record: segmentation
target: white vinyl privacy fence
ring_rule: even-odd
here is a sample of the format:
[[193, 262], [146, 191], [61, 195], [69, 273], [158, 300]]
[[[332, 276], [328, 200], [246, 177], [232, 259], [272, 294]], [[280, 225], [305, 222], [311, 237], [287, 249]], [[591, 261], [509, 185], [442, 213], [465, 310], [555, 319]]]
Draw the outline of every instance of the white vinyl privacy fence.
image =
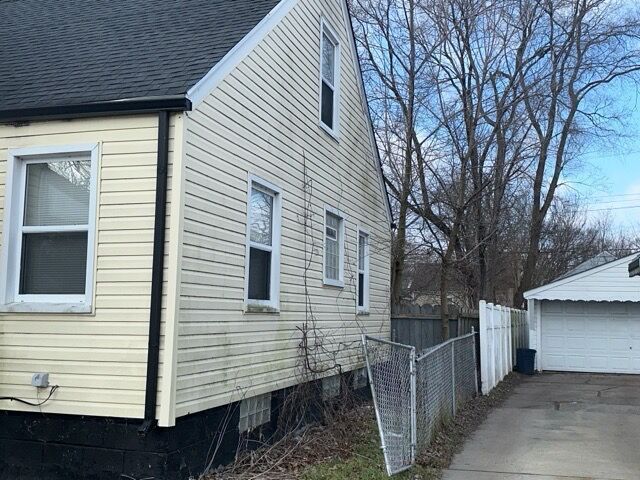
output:
[[482, 394], [487, 394], [509, 373], [514, 369], [517, 348], [529, 348], [529, 327], [528, 316], [526, 311], [480, 301], [479, 311], [480, 354]]
[[411, 467], [415, 462], [416, 455], [428, 447], [436, 429], [444, 420], [455, 416], [458, 407], [477, 393], [477, 372], [475, 332], [440, 344], [417, 355], [414, 347], [386, 341], [363, 335], [364, 350], [387, 472], [391, 475]]

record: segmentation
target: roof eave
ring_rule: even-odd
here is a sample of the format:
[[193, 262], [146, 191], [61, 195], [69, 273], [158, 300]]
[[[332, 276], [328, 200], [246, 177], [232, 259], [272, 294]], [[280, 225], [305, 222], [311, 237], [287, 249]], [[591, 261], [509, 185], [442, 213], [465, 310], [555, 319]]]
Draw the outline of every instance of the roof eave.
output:
[[161, 111], [191, 111], [191, 102], [184, 94], [174, 96], [160, 96], [132, 98], [80, 104], [26, 108], [18, 109], [0, 110], [0, 123], [17, 123], [38, 120], [48, 120], [103, 116], [135, 114]]
[[523, 295], [526, 300], [541, 300], [550, 299], [548, 293], [546, 295], [545, 293], [559, 286], [572, 282], [576, 280], [599, 272], [620, 263], [629, 262], [634, 255], [636, 256], [639, 254], [635, 253], [613, 261], [573, 275], [559, 279], [554, 281], [526, 291]]

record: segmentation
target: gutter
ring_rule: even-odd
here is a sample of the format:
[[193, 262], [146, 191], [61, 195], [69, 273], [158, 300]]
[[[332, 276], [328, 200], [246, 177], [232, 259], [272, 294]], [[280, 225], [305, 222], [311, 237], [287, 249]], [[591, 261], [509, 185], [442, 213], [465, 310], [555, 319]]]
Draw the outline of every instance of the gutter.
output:
[[169, 144], [169, 111], [163, 110], [158, 113], [158, 136], [157, 159], [154, 238], [152, 265], [152, 275], [148, 343], [147, 367], [145, 395], [144, 421], [137, 431], [142, 437], [157, 425], [156, 411], [159, 363], [161, 318], [162, 304], [162, 291], [164, 268], [164, 260], [166, 221], [167, 187]]
[[191, 110], [191, 101], [183, 95], [163, 96], [143, 97], [78, 104], [15, 109], [0, 110], [0, 123], [22, 123], [32, 121], [38, 121], [103, 116], [136, 114], [156, 112], [160, 110], [167, 111], [180, 111]]

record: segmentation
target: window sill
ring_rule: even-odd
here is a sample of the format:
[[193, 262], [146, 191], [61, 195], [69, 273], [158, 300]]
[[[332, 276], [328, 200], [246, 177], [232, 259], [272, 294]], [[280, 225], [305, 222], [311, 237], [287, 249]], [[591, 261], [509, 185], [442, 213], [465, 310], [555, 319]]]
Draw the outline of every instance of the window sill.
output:
[[339, 137], [337, 129], [335, 130], [334, 130], [330, 128], [321, 121], [319, 121], [319, 125], [321, 129], [325, 131], [335, 142], [339, 143]]
[[368, 310], [358, 310], [356, 313], [357, 316], [368, 316], [370, 315], [370, 311]]
[[280, 312], [279, 308], [273, 306], [256, 304], [245, 304], [244, 309], [244, 313], [257, 314], [279, 314]]
[[333, 280], [329, 279], [324, 279], [323, 281], [323, 285], [325, 286], [339, 288], [344, 288], [344, 282], [342, 281]]
[[80, 303], [58, 303], [36, 302], [14, 302], [0, 305], [0, 313], [65, 313], [82, 314], [91, 313], [92, 309], [91, 305]]

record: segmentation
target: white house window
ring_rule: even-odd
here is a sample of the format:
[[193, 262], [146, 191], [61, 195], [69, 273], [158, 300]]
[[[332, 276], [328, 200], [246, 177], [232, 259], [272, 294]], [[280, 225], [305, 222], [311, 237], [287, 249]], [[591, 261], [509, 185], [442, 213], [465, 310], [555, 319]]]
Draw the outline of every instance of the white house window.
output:
[[367, 312], [369, 308], [369, 235], [363, 231], [359, 231], [358, 238], [358, 278], [357, 301], [357, 310], [360, 312]]
[[91, 160], [67, 160], [47, 161], [27, 161], [23, 221], [19, 228], [21, 232], [21, 261], [19, 291], [19, 295], [40, 294], [85, 294], [87, 246], [89, 223], [90, 175]]
[[247, 247], [246, 304], [250, 305], [277, 308], [278, 304], [279, 280], [280, 232], [281, 192], [278, 188], [256, 177], [250, 177], [249, 186]]
[[92, 287], [94, 229], [95, 219], [95, 181], [97, 169], [97, 146], [76, 146], [13, 150], [9, 152], [7, 177], [10, 188], [7, 194], [8, 207], [5, 213], [5, 242], [3, 246], [4, 288], [4, 309], [16, 310], [67, 311], [90, 311]]
[[339, 73], [339, 45], [337, 40], [337, 36], [333, 33], [326, 23], [322, 22], [321, 35], [321, 64], [320, 119], [322, 125], [334, 134], [337, 130], [338, 114], [337, 116]]
[[344, 239], [344, 218], [340, 213], [332, 209], [325, 209], [325, 237], [324, 260], [324, 283], [330, 285], [339, 286], [343, 286]]

